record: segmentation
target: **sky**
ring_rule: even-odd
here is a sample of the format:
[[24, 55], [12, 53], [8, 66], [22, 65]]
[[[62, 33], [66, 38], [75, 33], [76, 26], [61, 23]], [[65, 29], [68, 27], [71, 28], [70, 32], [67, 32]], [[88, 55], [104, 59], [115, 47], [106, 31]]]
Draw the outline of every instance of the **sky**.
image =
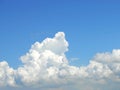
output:
[[[120, 34], [120, 1], [118, 0], [33, 0], [0, 0], [0, 72], [2, 73], [0, 77], [0, 87], [5, 89], [9, 87], [15, 87], [19, 89], [19, 85], [24, 89], [32, 85], [36, 89], [38, 88], [43, 90], [71, 90], [75, 90], [73, 89], [80, 90], [85, 90], [88, 88], [92, 90], [104, 90], [103, 88], [109, 90], [113, 90], [114, 87], [117, 90], [120, 88], [118, 84], [120, 84], [119, 78], [120, 76], [119, 72], [120, 70], [120, 40], [119, 42]], [[34, 80], [30, 79], [29, 75], [33, 78], [39, 74], [39, 77]], [[31, 72], [34, 67], [35, 71]], [[107, 87], [107, 85], [111, 85], [111, 87]], [[45, 81], [42, 84], [41, 80]], [[76, 85], [71, 85], [72, 82]], [[33, 72], [37, 74], [32, 75]], [[59, 82], [58, 84], [56, 81], [57, 79]], [[74, 70], [76, 72], [70, 72]], [[39, 61], [40, 63], [36, 65]], [[45, 77], [40, 76], [45, 75]], [[83, 86], [88, 85], [87, 87]], [[52, 78], [52, 82], [50, 82]], [[49, 83], [53, 83], [52, 85]], [[94, 88], [98, 87], [98, 89]], [[79, 82], [82, 81], [83, 83]]]

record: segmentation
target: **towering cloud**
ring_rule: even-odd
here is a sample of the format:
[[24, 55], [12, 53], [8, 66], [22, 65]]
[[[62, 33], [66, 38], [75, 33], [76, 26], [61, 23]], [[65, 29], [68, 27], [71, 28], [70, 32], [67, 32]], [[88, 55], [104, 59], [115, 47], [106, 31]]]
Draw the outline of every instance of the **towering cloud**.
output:
[[10, 67], [6, 61], [0, 62], [0, 86], [1, 88], [6, 87], [11, 87], [19, 89], [23, 88], [28, 88], [31, 90], [40, 90], [38, 89], [47, 90], [88, 90], [86, 89], [93, 90], [113, 90], [113, 87], [115, 90], [119, 90], [120, 86], [119, 87], [120, 81], [120, 50], [118, 49], [112, 51], [112, 53], [108, 52], [104, 53], [99, 53], [94, 56], [94, 57], [87, 66], [78, 67], [69, 65], [69, 59], [68, 61], [65, 54], [68, 50], [68, 43], [65, 38], [65, 34], [63, 32], [59, 32], [52, 38], [47, 38], [41, 42], [37, 42], [34, 44], [32, 46], [28, 53], [27, 53], [23, 56], [21, 56], [21, 60], [23, 64], [23, 66], [19, 67], [15, 70]]

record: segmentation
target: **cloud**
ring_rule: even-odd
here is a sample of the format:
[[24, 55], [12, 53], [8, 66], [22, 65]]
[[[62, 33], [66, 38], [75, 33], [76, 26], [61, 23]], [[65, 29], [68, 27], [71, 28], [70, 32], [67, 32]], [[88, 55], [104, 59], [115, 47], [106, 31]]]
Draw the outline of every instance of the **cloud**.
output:
[[78, 58], [70, 58], [69, 62], [79, 61], [78, 60], [80, 59]]
[[1, 62], [0, 63], [0, 84], [1, 88], [3, 86], [8, 86], [6, 85], [12, 86], [16, 86], [15, 83], [14, 77], [14, 73], [15, 71], [11, 68], [9, 67], [7, 62], [5, 61]]
[[65, 38], [65, 34], [62, 32], [57, 32], [53, 38], [47, 38], [41, 42], [37, 42], [34, 44], [32, 46], [28, 53], [24, 54], [26, 55], [21, 56], [21, 60], [23, 64], [23, 66], [21, 66], [16, 69], [11, 68], [6, 61], [0, 62], [0, 87], [4, 90], [9, 90], [7, 89], [16, 90], [43, 90], [92, 90], [111, 90], [116, 89], [114, 90], [119, 90], [120, 86], [119, 87], [120, 81], [120, 51], [119, 49], [115, 49], [110, 53], [111, 52], [100, 53], [96, 54], [87, 66], [83, 66], [79, 67], [69, 65], [69, 60], [67, 60], [67, 58], [65, 54], [68, 50], [69, 45], [66, 39]]

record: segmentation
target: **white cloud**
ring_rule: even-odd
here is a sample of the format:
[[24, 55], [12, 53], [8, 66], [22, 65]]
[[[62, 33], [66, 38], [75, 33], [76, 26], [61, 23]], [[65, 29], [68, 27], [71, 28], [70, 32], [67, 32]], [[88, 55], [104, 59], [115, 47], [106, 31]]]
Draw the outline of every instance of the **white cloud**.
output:
[[23, 64], [23, 66], [19, 67], [15, 70], [10, 67], [9, 66], [6, 61], [0, 62], [0, 86], [1, 88], [6, 87], [8, 86], [13, 87], [12, 90], [16, 90], [16, 89], [20, 90], [21, 88], [26, 90], [28, 90], [24, 88], [29, 88], [29, 90], [33, 90], [31, 89], [38, 90], [40, 89], [45, 90], [88, 90], [86, 89], [93, 90], [113, 90], [113, 87], [115, 90], [119, 90], [120, 86], [119, 87], [120, 79], [120, 51], [119, 49], [115, 50], [112, 51], [112, 53], [108, 52], [104, 53], [99, 53], [94, 56], [94, 57], [87, 66], [78, 67], [69, 65], [69, 63], [64, 53], [68, 51], [68, 43], [65, 38], [65, 34], [63, 32], [59, 32], [52, 38], [48, 38], [46, 39], [42, 42], [37, 42], [34, 44], [32, 46], [28, 53], [27, 53], [23, 56], [21, 56], [21, 60]]
[[71, 63], [79, 60], [79, 58], [70, 58], [69, 62], [71, 62]]
[[5, 61], [1, 62], [0, 63], [0, 86], [5, 86], [9, 85], [12, 86], [16, 86], [15, 83], [14, 77], [15, 73], [15, 71], [11, 68], [9, 67], [7, 62]]

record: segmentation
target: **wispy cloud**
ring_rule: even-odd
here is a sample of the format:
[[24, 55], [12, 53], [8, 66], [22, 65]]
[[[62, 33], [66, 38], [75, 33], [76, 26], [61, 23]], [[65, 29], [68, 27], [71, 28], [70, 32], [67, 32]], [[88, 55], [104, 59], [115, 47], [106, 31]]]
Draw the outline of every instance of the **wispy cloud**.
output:
[[71, 63], [72, 62], [77, 61], [80, 59], [78, 58], [74, 57], [76, 58], [70, 58]]
[[[63, 32], [59, 32], [52, 38], [47, 38], [41, 42], [37, 42], [34, 44], [32, 46], [28, 53], [27, 53], [23, 56], [21, 56], [21, 60], [23, 64], [24, 65], [19, 67], [16, 69], [11, 68], [13, 67], [9, 67], [8, 63], [6, 61], [0, 62], [0, 86], [3, 90], [7, 90], [7, 86], [8, 87], [12, 88], [12, 90], [20, 90], [22, 87], [22, 90], [29, 88], [29, 90], [40, 90], [38, 89], [47, 90], [96, 90], [111, 90], [116, 89], [114, 90], [119, 90], [120, 86], [119, 87], [120, 81], [120, 51], [119, 49], [115, 49], [111, 52], [99, 53], [94, 56], [94, 57], [87, 66], [78, 67], [69, 65], [68, 61], [65, 54], [68, 50], [69, 45], [65, 38], [65, 34]], [[73, 58], [72, 61], [77, 60], [79, 59], [77, 58]]]

